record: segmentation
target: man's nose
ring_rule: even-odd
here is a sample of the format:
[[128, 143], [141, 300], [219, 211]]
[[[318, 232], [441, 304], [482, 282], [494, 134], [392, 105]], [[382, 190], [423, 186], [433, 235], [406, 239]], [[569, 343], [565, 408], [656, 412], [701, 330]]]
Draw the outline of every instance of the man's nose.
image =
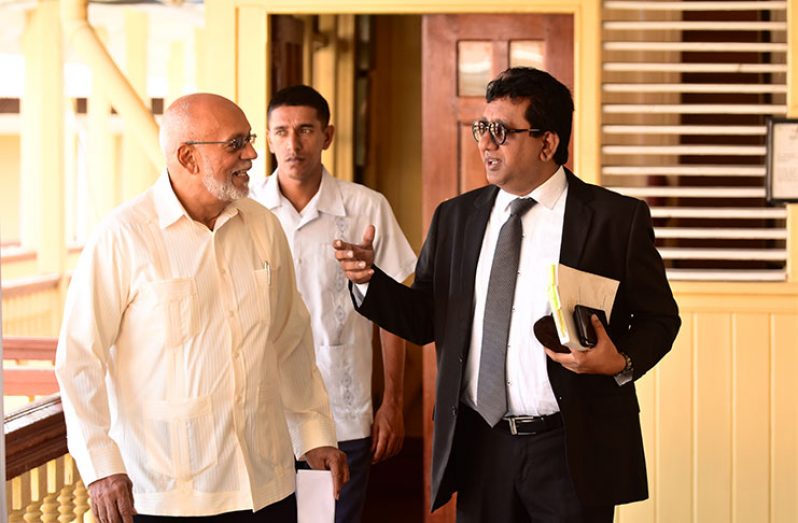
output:
[[480, 151], [491, 150], [498, 148], [490, 132], [486, 130], [480, 137], [478, 143], [478, 147]]
[[257, 152], [253, 144], [251, 141], [246, 143], [245, 147], [242, 149], [242, 153], [241, 157], [244, 159], [255, 160], [258, 156]]
[[295, 132], [289, 132], [288, 142], [290, 147], [292, 151], [296, 151], [300, 150], [302, 146], [300, 137], [299, 133]]

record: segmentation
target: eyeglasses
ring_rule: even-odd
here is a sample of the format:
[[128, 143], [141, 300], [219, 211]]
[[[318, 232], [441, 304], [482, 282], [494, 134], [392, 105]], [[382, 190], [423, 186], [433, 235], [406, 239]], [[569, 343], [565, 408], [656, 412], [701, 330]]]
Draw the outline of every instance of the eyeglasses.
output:
[[507, 135], [511, 133], [518, 133], [527, 132], [531, 133], [543, 131], [537, 128], [519, 129], [509, 128], [499, 122], [489, 122], [482, 120], [478, 121], [474, 121], [472, 125], [472, 133], [475, 141], [479, 142], [482, 136], [488, 131], [496, 146], [500, 146], [506, 142]]
[[247, 136], [240, 136], [230, 140], [222, 141], [187, 141], [182, 143], [185, 145], [220, 144], [224, 144], [228, 151], [235, 152], [242, 150], [248, 144], [254, 144], [256, 139], [256, 134], [249, 133]]

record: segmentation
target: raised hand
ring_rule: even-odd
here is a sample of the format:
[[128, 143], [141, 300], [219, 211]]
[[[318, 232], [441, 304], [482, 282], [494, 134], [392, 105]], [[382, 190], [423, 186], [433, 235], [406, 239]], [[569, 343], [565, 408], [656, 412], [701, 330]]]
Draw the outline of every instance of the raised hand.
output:
[[373, 242], [375, 234], [375, 229], [374, 225], [369, 225], [363, 234], [362, 243], [358, 245], [345, 242], [342, 240], [333, 240], [333, 247], [335, 250], [335, 256], [348, 279], [354, 283], [367, 283], [371, 278], [374, 272], [372, 268], [374, 261], [374, 253]]

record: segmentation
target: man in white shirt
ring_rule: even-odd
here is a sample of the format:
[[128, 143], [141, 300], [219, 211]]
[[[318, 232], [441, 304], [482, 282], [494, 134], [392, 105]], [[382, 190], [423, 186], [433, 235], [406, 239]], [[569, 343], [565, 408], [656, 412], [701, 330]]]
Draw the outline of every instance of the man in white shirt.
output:
[[401, 282], [412, 273], [416, 258], [400, 228], [386, 199], [380, 194], [361, 185], [337, 180], [321, 164], [321, 154], [331, 144], [334, 133], [327, 101], [310, 86], [296, 85], [281, 90], [272, 97], [268, 110], [269, 144], [278, 161], [274, 175], [251, 183], [252, 196], [277, 215], [287, 236], [294, 258], [299, 290], [310, 311], [317, 362], [328, 391], [340, 449], [346, 452], [350, 471], [350, 481], [342, 491], [335, 510], [337, 523], [355, 523], [360, 521], [364, 505], [370, 463], [393, 457], [401, 448], [404, 432], [402, 399], [405, 350], [404, 341], [386, 331], [380, 331], [384, 366], [385, 389], [379, 409], [373, 415], [371, 395], [372, 349], [373, 324], [354, 311], [348, 292], [346, 279], [339, 269], [331, 245], [331, 238], [358, 240], [365, 228], [374, 224], [381, 233], [374, 241], [375, 255], [387, 272]]
[[256, 157], [250, 125], [242, 111], [231, 101], [208, 93], [179, 98], [165, 112], [161, 127], [161, 142], [168, 169], [149, 190], [115, 210], [98, 229], [84, 249], [70, 284], [55, 365], [67, 424], [69, 448], [88, 487], [95, 519], [102, 522], [161, 521], [164, 517], [181, 516], [183, 521], [296, 522], [294, 459], [303, 457], [315, 468], [331, 469], [336, 495], [349, 476], [344, 454], [335, 448], [335, 434], [323, 383], [314, 362], [311, 331], [307, 311], [296, 289], [291, 254], [276, 217], [248, 198], [248, 170]]

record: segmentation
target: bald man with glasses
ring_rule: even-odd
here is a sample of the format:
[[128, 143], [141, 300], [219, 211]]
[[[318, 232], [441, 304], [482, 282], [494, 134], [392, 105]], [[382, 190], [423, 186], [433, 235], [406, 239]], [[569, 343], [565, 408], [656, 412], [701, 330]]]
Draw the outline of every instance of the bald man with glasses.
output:
[[336, 495], [348, 478], [346, 456], [336, 448], [336, 436], [323, 381], [316, 366], [308, 312], [297, 291], [291, 254], [277, 217], [248, 197], [248, 172], [256, 156], [249, 121], [233, 102], [212, 94], [194, 94], [177, 99], [164, 113], [160, 137], [168, 169], [149, 190], [115, 210], [98, 228], [82, 252], [68, 292], [55, 365], [67, 424], [69, 449], [88, 488], [95, 519], [102, 523], [178, 521], [185, 522], [296, 522], [294, 459], [305, 459], [314, 468], [331, 470]]

